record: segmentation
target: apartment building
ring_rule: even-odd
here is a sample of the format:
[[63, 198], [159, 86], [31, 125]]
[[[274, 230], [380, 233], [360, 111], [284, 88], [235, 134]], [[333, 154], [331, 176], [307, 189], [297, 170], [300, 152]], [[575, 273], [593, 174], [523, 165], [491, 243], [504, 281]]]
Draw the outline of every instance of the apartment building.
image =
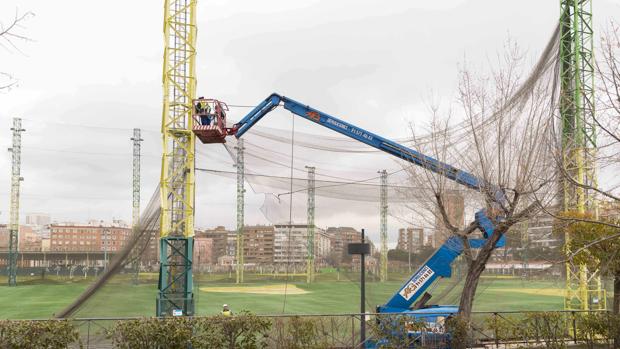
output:
[[131, 228], [118, 226], [106, 225], [99, 225], [95, 226], [91, 225], [55, 224], [50, 224], [50, 251], [105, 251], [114, 252], [119, 251], [130, 238], [132, 232]]
[[[274, 247], [274, 263], [279, 264], [305, 264], [308, 256], [308, 236], [309, 228], [307, 224], [275, 224]], [[329, 237], [323, 229], [316, 227], [314, 229], [314, 253], [315, 259], [322, 259], [330, 253], [331, 246], [331, 242]]]
[[424, 230], [420, 228], [415, 228], [410, 227], [406, 228], [400, 228], [398, 238], [396, 249], [410, 252], [415, 253], [419, 252], [424, 245], [425, 239]]
[[269, 265], [273, 264], [274, 258], [274, 243], [275, 231], [274, 226], [266, 225], [257, 225], [253, 226], [245, 226], [243, 235], [244, 237], [244, 263], [248, 264], [265, 265]]

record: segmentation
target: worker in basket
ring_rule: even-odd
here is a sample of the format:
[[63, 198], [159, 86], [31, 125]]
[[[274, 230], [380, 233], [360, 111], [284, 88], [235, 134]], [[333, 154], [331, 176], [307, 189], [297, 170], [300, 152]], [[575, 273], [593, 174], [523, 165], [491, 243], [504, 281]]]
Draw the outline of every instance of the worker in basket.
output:
[[221, 314], [224, 316], [232, 316], [232, 312], [227, 304], [224, 304], [223, 307]]
[[195, 107], [196, 111], [196, 113], [200, 118], [200, 124], [206, 126], [208, 126], [212, 124], [212, 119], [213, 121], [214, 117], [211, 113], [211, 108], [210, 106], [204, 98], [205, 97], [200, 97], [198, 102], [197, 102]]

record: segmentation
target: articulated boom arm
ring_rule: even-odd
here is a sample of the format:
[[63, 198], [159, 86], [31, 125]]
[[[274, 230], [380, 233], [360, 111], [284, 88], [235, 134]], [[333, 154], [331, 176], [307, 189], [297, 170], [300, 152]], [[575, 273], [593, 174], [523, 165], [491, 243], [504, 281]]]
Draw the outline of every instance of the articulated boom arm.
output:
[[263, 117], [282, 103], [284, 108], [295, 114], [349, 137], [402, 159], [441, 174], [463, 185], [476, 190], [480, 189], [483, 183], [475, 176], [432, 158], [370, 132], [354, 126], [344, 121], [291, 99], [274, 93], [255, 108], [233, 127], [233, 133], [238, 139]]
[[[484, 181], [467, 172], [461, 170], [404, 146], [352, 125], [346, 122], [291, 99], [274, 93], [257, 106], [231, 129], [230, 133], [239, 138], [268, 113], [280, 105], [295, 114], [387, 153], [435, 172], [469, 188], [479, 190], [485, 185]], [[411, 277], [391, 299], [384, 305], [378, 308], [378, 312], [402, 312], [410, 309], [414, 301], [420, 297], [437, 278], [451, 276], [451, 263], [464, 251], [464, 242], [462, 238], [454, 236], [448, 239]], [[494, 223], [486, 216], [484, 209], [476, 213], [476, 223], [483, 234], [484, 239], [469, 239], [469, 243], [472, 248], [480, 248], [494, 232]], [[501, 237], [496, 246], [501, 247], [504, 243], [504, 237]], [[503, 198], [503, 194], [499, 190], [495, 190], [497, 198]]]

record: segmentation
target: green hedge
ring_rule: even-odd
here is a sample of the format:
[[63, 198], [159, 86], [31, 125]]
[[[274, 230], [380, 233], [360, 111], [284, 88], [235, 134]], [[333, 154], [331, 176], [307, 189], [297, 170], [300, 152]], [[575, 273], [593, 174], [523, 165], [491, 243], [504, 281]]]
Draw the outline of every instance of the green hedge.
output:
[[576, 338], [580, 342], [584, 343], [590, 348], [594, 348], [596, 343], [609, 342], [616, 336], [620, 335], [620, 316], [605, 312], [582, 313], [578, 312], [573, 313], [567, 312], [563, 313], [557, 312], [534, 312], [517, 315], [505, 316], [498, 315], [485, 318], [484, 329], [500, 342], [513, 341], [526, 342], [526, 344], [538, 345], [543, 344], [547, 348], [561, 349], [566, 347], [566, 343]]
[[219, 348], [252, 349], [264, 347], [267, 334], [271, 326], [271, 322], [267, 319], [261, 318], [246, 312], [230, 317], [219, 316], [200, 318], [188, 318], [184, 317], [159, 319], [155, 318], [146, 318], [138, 320], [118, 321], [110, 332], [110, 336], [113, 340], [115, 347], [121, 349], [186, 349]]
[[[331, 336], [350, 336], [351, 326], [360, 326], [357, 322], [344, 321], [334, 328], [334, 320], [317, 317], [280, 317], [273, 318], [259, 317], [246, 311], [231, 317], [218, 316], [194, 318], [181, 317], [165, 318], [149, 318], [117, 321], [106, 334], [117, 349], [198, 349], [207, 348], [250, 349], [272, 347], [297, 349], [306, 348], [324, 348], [329, 346]], [[566, 343], [576, 336], [579, 342], [584, 343], [590, 348], [594, 348], [596, 343], [611, 343], [612, 338], [620, 338], [620, 317], [609, 313], [583, 313], [533, 312], [523, 314], [501, 315], [486, 315], [478, 323], [469, 325], [458, 317], [451, 318], [444, 323], [453, 343], [474, 343], [476, 339], [520, 342], [520, 347], [534, 346], [559, 349], [566, 347]], [[0, 349], [58, 349], [82, 347], [77, 329], [74, 323], [65, 320], [17, 321], [2, 320], [0, 324]], [[369, 337], [384, 338], [386, 348], [401, 348], [413, 344], [414, 339], [407, 335], [407, 331], [431, 331], [426, 324], [407, 317], [390, 315], [367, 322]]]
[[79, 347], [79, 334], [75, 326], [70, 322], [63, 320], [25, 321], [18, 321], [2, 320], [0, 323], [0, 349], [62, 349], [67, 348], [69, 344], [77, 344]]

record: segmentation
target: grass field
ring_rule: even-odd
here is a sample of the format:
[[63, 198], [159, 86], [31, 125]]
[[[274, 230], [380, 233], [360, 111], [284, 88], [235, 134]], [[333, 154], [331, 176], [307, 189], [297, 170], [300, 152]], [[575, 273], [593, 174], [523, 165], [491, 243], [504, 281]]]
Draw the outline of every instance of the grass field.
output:
[[[219, 275], [197, 278], [195, 284], [196, 314], [201, 315], [216, 314], [223, 303], [230, 304], [234, 311], [246, 309], [259, 314], [299, 313], [314, 314], [358, 312], [359, 306], [359, 285], [351, 275], [320, 275], [318, 282], [308, 285], [300, 278], [286, 283], [282, 277], [266, 278], [248, 275], [246, 285], [233, 284], [228, 275]], [[75, 299], [93, 280], [47, 280], [24, 280], [16, 287], [0, 286], [0, 301], [3, 305], [0, 317], [9, 319], [48, 318]], [[474, 310], [485, 311], [546, 310], [561, 310], [563, 302], [561, 283], [549, 281], [524, 281], [520, 279], [488, 277], [483, 279], [479, 287]], [[103, 317], [150, 316], [154, 314], [157, 287], [152, 275], [143, 275], [141, 285], [131, 285], [127, 278], [119, 276], [100, 291], [79, 311], [77, 317]], [[382, 283], [372, 281], [367, 284], [367, 309], [372, 311], [375, 305], [384, 303], [401, 285], [403, 281], [390, 281]], [[439, 303], [444, 304], [458, 303], [457, 296], [460, 291], [457, 287]], [[431, 293], [439, 295], [448, 282], [443, 282]], [[405, 280], [405, 275], [392, 275], [393, 280]]]

